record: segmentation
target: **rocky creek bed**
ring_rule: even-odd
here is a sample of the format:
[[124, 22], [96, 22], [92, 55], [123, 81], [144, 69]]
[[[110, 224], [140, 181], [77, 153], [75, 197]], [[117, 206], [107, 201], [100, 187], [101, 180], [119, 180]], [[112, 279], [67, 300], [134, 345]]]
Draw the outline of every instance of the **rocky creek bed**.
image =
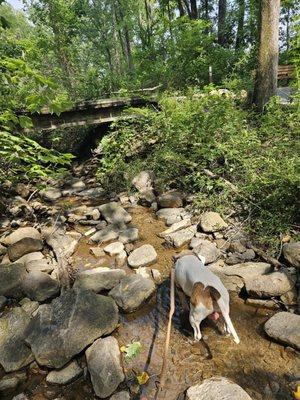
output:
[[[1, 221], [0, 252], [0, 398], [5, 400], [60, 399], [72, 400], [102, 398], [116, 400], [155, 398], [158, 375], [161, 368], [169, 303], [169, 278], [173, 255], [187, 247], [206, 257], [206, 265], [221, 278], [231, 295], [231, 317], [241, 340], [239, 345], [222, 335], [222, 325], [204, 321], [204, 341], [193, 343], [188, 321], [177, 301], [172, 330], [166, 385], [159, 398], [201, 400], [219, 399], [293, 399], [293, 392], [299, 383], [300, 317], [298, 313], [298, 287], [300, 260], [300, 244], [286, 237], [283, 244], [282, 268], [276, 268], [257, 255], [238, 220], [233, 217], [222, 217], [213, 211], [195, 215], [187, 196], [175, 191], [158, 195], [153, 188], [152, 174], [144, 171], [133, 180], [133, 193], [107, 194], [91, 178], [73, 178], [62, 184], [55, 184], [39, 192], [21, 185], [16, 190], [17, 194], [8, 207], [7, 216]], [[127, 362], [120, 348], [134, 342], [141, 342], [141, 353]], [[137, 379], [145, 371], [150, 379], [143, 385], [138, 384]]]

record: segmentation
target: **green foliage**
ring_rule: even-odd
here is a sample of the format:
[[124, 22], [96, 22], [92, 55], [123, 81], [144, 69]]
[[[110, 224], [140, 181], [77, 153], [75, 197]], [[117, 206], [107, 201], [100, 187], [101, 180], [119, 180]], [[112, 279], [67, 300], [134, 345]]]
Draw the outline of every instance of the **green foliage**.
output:
[[132, 361], [133, 358], [137, 357], [140, 353], [142, 349], [142, 346], [140, 342], [132, 342], [132, 343], [126, 346], [123, 346], [120, 348], [121, 352], [125, 353], [125, 357], [124, 358], [126, 362], [128, 362]]
[[[157, 113], [147, 110], [143, 119], [138, 120], [132, 125], [125, 121], [115, 126], [112, 134], [102, 140], [104, 154], [99, 170], [99, 177], [105, 177], [111, 184], [110, 175], [126, 178], [130, 181], [134, 174], [142, 168], [152, 169], [156, 175], [158, 186], [165, 191], [170, 184], [186, 191], [197, 195], [196, 204], [201, 210], [216, 209], [224, 213], [229, 212], [234, 208], [251, 220], [251, 229], [266, 238], [270, 235], [288, 230], [296, 220], [297, 208], [295, 200], [299, 191], [299, 175], [296, 168], [299, 163], [299, 150], [296, 145], [300, 127], [296, 105], [282, 108], [275, 99], [270, 103], [266, 112], [261, 118], [237, 105], [238, 99], [231, 92], [225, 97], [218, 92], [210, 89], [210, 93], [194, 95], [190, 95], [186, 98], [169, 96], [162, 98], [160, 105], [161, 111]], [[218, 178], [212, 179], [205, 174], [205, 170], [211, 170]], [[232, 186], [225, 182], [230, 181]]]

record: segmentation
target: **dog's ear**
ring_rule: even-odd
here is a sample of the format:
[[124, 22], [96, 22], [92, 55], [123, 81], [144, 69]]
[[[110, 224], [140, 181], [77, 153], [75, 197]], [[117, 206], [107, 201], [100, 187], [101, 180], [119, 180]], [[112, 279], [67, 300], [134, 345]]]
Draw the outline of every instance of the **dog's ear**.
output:
[[210, 293], [212, 298], [216, 301], [220, 299], [221, 295], [218, 290], [211, 286], [207, 286], [206, 289], [206, 290], [208, 289]]
[[195, 306], [201, 302], [201, 300], [204, 294], [204, 285], [200, 282], [196, 282], [193, 286], [192, 293], [190, 299], [190, 303], [194, 306]]

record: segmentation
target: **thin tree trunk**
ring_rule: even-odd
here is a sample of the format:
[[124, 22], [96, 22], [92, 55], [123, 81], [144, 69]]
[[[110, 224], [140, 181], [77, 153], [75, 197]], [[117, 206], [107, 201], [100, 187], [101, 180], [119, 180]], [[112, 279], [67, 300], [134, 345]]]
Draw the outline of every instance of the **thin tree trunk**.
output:
[[218, 7], [218, 43], [222, 46], [224, 46], [226, 43], [226, 18], [227, 4], [227, 0], [219, 0]]
[[185, 16], [185, 12], [183, 2], [183, 0], [179, 0], [177, 1], [179, 13], [180, 17], [181, 17]]
[[191, 19], [191, 12], [190, 7], [189, 0], [183, 0], [184, 3], [187, 11], [187, 13], [190, 19]]
[[190, 5], [191, 15], [191, 19], [197, 19], [198, 17], [197, 0], [190, 0]]
[[286, 24], [286, 50], [289, 51], [290, 47], [290, 8], [289, 5], [287, 9]]
[[238, 25], [237, 31], [236, 44], [235, 49], [237, 50], [241, 48], [243, 46], [244, 42], [244, 26], [245, 6], [245, 0], [238, 0], [239, 2], [239, 6]]
[[261, 0], [261, 22], [260, 33], [259, 56], [255, 87], [254, 96], [254, 102], [261, 112], [266, 104], [272, 95], [276, 95], [277, 87], [278, 57], [279, 49], [278, 50], [279, 28], [280, 0]]

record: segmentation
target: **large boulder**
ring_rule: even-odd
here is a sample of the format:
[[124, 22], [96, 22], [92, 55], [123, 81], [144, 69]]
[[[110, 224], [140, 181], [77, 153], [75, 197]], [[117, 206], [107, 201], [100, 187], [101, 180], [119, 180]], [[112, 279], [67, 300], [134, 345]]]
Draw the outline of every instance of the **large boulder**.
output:
[[108, 337], [103, 339], [99, 339], [92, 344], [86, 351], [87, 366], [91, 376], [92, 385], [97, 396], [101, 398], [105, 398], [111, 395], [125, 378], [125, 377], [121, 363], [121, 356], [117, 340], [113, 337]]
[[46, 378], [46, 382], [51, 384], [64, 385], [68, 384], [72, 382], [78, 378], [83, 372], [83, 371], [78, 364], [76, 360], [73, 360], [67, 365], [63, 368], [59, 370], [54, 370], [49, 373]]
[[210, 233], [211, 233], [223, 230], [228, 226], [218, 213], [214, 212], [204, 212], [200, 217], [200, 226], [203, 232]]
[[286, 260], [293, 266], [297, 268], [300, 268], [300, 242], [295, 242], [293, 243], [287, 243], [283, 245], [283, 254]]
[[53, 187], [49, 187], [45, 189], [40, 191], [40, 195], [44, 200], [49, 202], [53, 202], [57, 200], [62, 196], [62, 191], [61, 193], [60, 189]]
[[42, 302], [55, 296], [58, 295], [60, 290], [58, 282], [54, 279], [53, 279], [46, 273], [38, 271], [34, 271], [27, 274], [24, 280], [23, 285], [23, 289], [26, 295], [31, 299], [40, 302]]
[[291, 275], [286, 271], [277, 271], [269, 274], [264, 275], [256, 276], [251, 279], [247, 279], [245, 283], [246, 289], [249, 295], [257, 297], [264, 297], [266, 298], [275, 296], [279, 296], [293, 289], [295, 285], [296, 281], [295, 277]]
[[32, 227], [21, 227], [9, 235], [5, 237], [2, 241], [3, 244], [7, 246], [11, 245], [25, 238], [29, 238], [33, 239], [42, 240], [41, 234], [40, 234], [38, 230]]
[[128, 262], [129, 266], [133, 268], [137, 268], [149, 265], [155, 262], [157, 258], [157, 254], [153, 246], [148, 244], [145, 244], [131, 252], [128, 258]]
[[32, 320], [28, 328], [28, 334], [26, 341], [30, 346], [39, 364], [52, 368], [61, 368], [68, 362], [96, 339], [104, 335], [110, 334], [116, 327], [118, 323], [118, 309], [116, 304], [113, 299], [95, 293], [91, 291], [85, 290], [86, 291], [72, 289], [65, 292], [59, 297], [53, 300], [51, 304], [45, 304], [39, 307], [38, 313]]
[[183, 198], [184, 198], [183, 194], [177, 191], [170, 191], [159, 196], [157, 201], [160, 208], [179, 208], [183, 206]]
[[99, 209], [103, 217], [108, 223], [117, 224], [127, 223], [131, 221], [132, 219], [131, 215], [121, 206], [117, 203], [115, 202], [109, 202], [111, 203], [107, 203], [100, 206]]
[[232, 265], [223, 265], [219, 262], [215, 262], [215, 263], [208, 265], [208, 268], [219, 277], [222, 281], [224, 285], [229, 291], [240, 292], [245, 285], [245, 282], [258, 278], [263, 275], [267, 274], [272, 271], [271, 265], [266, 263], [260, 262], [248, 262], [240, 264]]
[[151, 295], [155, 290], [155, 285], [152, 279], [145, 278], [138, 274], [136, 275], [131, 275], [123, 278], [119, 284], [108, 293], [116, 302], [121, 309], [126, 312], [132, 312], [139, 308]]
[[24, 340], [26, 335], [26, 331], [30, 322], [30, 317], [26, 312], [19, 307], [16, 307], [0, 318], [0, 363], [6, 372], [15, 371], [27, 365], [34, 360], [30, 348], [26, 345]]
[[0, 294], [7, 297], [20, 298], [23, 293], [22, 285], [27, 275], [27, 272], [24, 266], [20, 264], [12, 264], [10, 265], [8, 264], [4, 266], [0, 266]]
[[222, 377], [214, 377], [205, 380], [201, 383], [193, 386], [188, 389], [186, 395], [186, 400], [251, 400], [251, 397], [240, 386], [226, 378]]
[[279, 312], [271, 317], [264, 325], [264, 329], [269, 336], [278, 341], [282, 343], [290, 346], [296, 348], [294, 349], [300, 350], [300, 315], [293, 314], [288, 312]]
[[165, 238], [166, 242], [173, 246], [177, 248], [179, 248], [188, 243], [193, 237], [197, 231], [197, 225], [193, 225], [189, 227], [172, 233], [167, 235], [165, 235]]
[[42, 240], [30, 238], [24, 238], [16, 242], [8, 247], [8, 255], [11, 261], [15, 261], [19, 259], [26, 254], [34, 252], [38, 252], [43, 249], [43, 244]]
[[219, 249], [217, 247], [215, 243], [211, 242], [208, 240], [203, 239], [198, 246], [193, 249], [195, 253], [205, 257], [205, 264], [209, 264], [214, 262], [217, 260], [221, 253]]
[[78, 287], [78, 288], [91, 290], [97, 293], [101, 292], [103, 290], [107, 290], [111, 289], [117, 285], [120, 281], [126, 274], [124, 270], [118, 269], [112, 269], [105, 267], [92, 268], [93, 269], [80, 272], [76, 277], [75, 284], [74, 282], [74, 287]]

